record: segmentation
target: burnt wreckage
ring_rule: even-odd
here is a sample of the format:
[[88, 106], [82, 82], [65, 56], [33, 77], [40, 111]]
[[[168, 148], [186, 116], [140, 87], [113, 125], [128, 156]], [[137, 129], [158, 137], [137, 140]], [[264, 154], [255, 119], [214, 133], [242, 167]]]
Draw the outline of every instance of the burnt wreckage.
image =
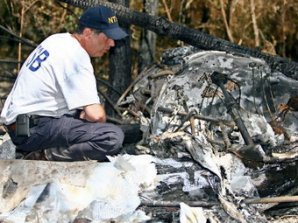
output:
[[[140, 163], [147, 163], [148, 169], [142, 169], [143, 166], [133, 166], [124, 158], [120, 157], [114, 166], [108, 164], [80, 163], [57, 164], [5, 161], [1, 162], [1, 199], [10, 203], [0, 202], [0, 220], [22, 216], [24, 220], [40, 218], [47, 222], [54, 222], [53, 217], [58, 218], [57, 222], [70, 222], [61, 212], [60, 205], [70, 217], [70, 212], [56, 200], [64, 198], [62, 191], [68, 189], [55, 181], [50, 181], [52, 176], [60, 174], [71, 190], [80, 188], [83, 195], [89, 182], [95, 181], [97, 185], [90, 196], [74, 196], [71, 192], [68, 197], [74, 213], [70, 220], [81, 215], [88, 220], [105, 219], [109, 222], [131, 222], [115, 220], [118, 215], [133, 211], [137, 208], [150, 216], [151, 222], [179, 222], [179, 213], [181, 222], [297, 222], [297, 194], [298, 189], [296, 160], [298, 155], [297, 90], [297, 63], [287, 63], [280, 57], [277, 63], [279, 68], [269, 56], [257, 58], [243, 55], [239, 46], [232, 51], [233, 45], [215, 40], [209, 45], [209, 49], [225, 50], [231, 52], [215, 51], [204, 51], [191, 47], [186, 47], [169, 50], [164, 53], [160, 64], [152, 65], [143, 71], [120, 98], [115, 107], [121, 114], [124, 122], [141, 124], [142, 138], [131, 152], [138, 154], [149, 154], [153, 156]], [[123, 180], [123, 173], [140, 169], [144, 171], [137, 181], [149, 180], [157, 181], [157, 186], [151, 191], [137, 189], [127, 196], [131, 186], [119, 181], [118, 185], [108, 176], [119, 176]], [[122, 196], [121, 202], [116, 202], [117, 209], [110, 209], [113, 200], [95, 199], [99, 192], [106, 189], [113, 184], [119, 195], [112, 194], [114, 199]], [[205, 44], [197, 41], [199, 34], [187, 36], [183, 41], [200, 47]], [[163, 34], [178, 31], [162, 20], [152, 20], [162, 22]], [[1, 153], [8, 152], [13, 145], [8, 139], [2, 147]], [[37, 201], [31, 202], [31, 207], [15, 202], [34, 200], [28, 195], [34, 195]], [[37, 172], [33, 180], [31, 171], [28, 184], [25, 174], [31, 168]], [[98, 186], [105, 179], [110, 179], [110, 184], [101, 185], [103, 190], [98, 190]], [[87, 173], [92, 173], [91, 181], [84, 184]], [[94, 1], [71, 1], [83, 4], [92, 3]], [[101, 168], [111, 169], [115, 174], [109, 174]], [[152, 163], [156, 164], [157, 176], [155, 180], [154, 170]], [[6, 158], [15, 158], [13, 154], [5, 154]], [[250, 55], [257, 56], [260, 52], [256, 50]], [[40, 196], [36, 195], [35, 189], [40, 189]], [[73, 180], [67, 179], [68, 174], [74, 176]], [[149, 20], [136, 19], [135, 23]], [[41, 166], [49, 175], [44, 175]], [[181, 33], [185, 34], [185, 29], [180, 28]], [[285, 76], [281, 71], [288, 71]], [[137, 186], [145, 184], [141, 181]], [[139, 194], [142, 201], [137, 200]], [[81, 205], [75, 207], [76, 202]], [[119, 172], [122, 167], [125, 171]], [[76, 173], [67, 173], [72, 170]], [[67, 203], [66, 199], [60, 202]], [[30, 187], [34, 188], [28, 193]]]
[[298, 218], [297, 211], [297, 172], [296, 161], [298, 156], [297, 133], [297, 93], [298, 81], [286, 76], [278, 71], [274, 71], [261, 59], [237, 55], [220, 51], [203, 51], [190, 46], [165, 51], [160, 64], [155, 64], [143, 70], [119, 99], [115, 107], [121, 112], [123, 123], [139, 123], [142, 134], [136, 145], [126, 145], [124, 152], [137, 154], [133, 157], [121, 156], [111, 159], [111, 163], [82, 162], [68, 163], [20, 160], [15, 160], [14, 144], [4, 135], [0, 153], [1, 159], [14, 159], [0, 161], [0, 201], [0, 220], [7, 222], [25, 222], [29, 219], [41, 219], [45, 222], [70, 222], [76, 219], [98, 222], [131, 222], [127, 217], [137, 222], [204, 222], [296, 222]]
[[[178, 202], [184, 202], [195, 206], [198, 201], [209, 203], [211, 207], [205, 208], [205, 216], [209, 216], [209, 222], [274, 222], [273, 217], [283, 216], [287, 220], [297, 219], [297, 210], [295, 205], [297, 189], [297, 171], [296, 162], [298, 155], [298, 137], [297, 106], [294, 102], [297, 98], [298, 81], [290, 78], [277, 71], [272, 71], [263, 60], [251, 57], [235, 55], [218, 51], [200, 51], [193, 47], [184, 47], [166, 51], [163, 55], [161, 64], [151, 66], [144, 70], [119, 100], [117, 104], [122, 110], [126, 110], [125, 116], [129, 121], [133, 118], [140, 121], [143, 138], [136, 146], [137, 153], [148, 153], [165, 160], [174, 159], [180, 163], [178, 168], [173, 165], [158, 165], [158, 174], [164, 177], [157, 189], [155, 195], [150, 199], [161, 201], [154, 204], [166, 207]], [[164, 216], [171, 218], [169, 211], [165, 211]], [[147, 201], [144, 208], [150, 209]]]
[[0, 161], [0, 201], [0, 219], [4, 222], [28, 222], [28, 219], [41, 219], [45, 222], [78, 222], [83, 221], [108, 222], [194, 222], [297, 222], [297, 169], [296, 162], [298, 155], [297, 91], [298, 81], [286, 76], [278, 71], [274, 71], [261, 59], [237, 55], [220, 51], [202, 51], [190, 46], [169, 50], [164, 53], [160, 64], [155, 64], [143, 70], [119, 99], [115, 108], [121, 111], [123, 123], [127, 123], [140, 125], [141, 132], [140, 139], [136, 133], [129, 135], [139, 142], [131, 145], [126, 144], [123, 156], [111, 157], [111, 163], [81, 162], [67, 163], [20, 160], [15, 160], [15, 147], [5, 134], [0, 152], [1, 159], [11, 159]]

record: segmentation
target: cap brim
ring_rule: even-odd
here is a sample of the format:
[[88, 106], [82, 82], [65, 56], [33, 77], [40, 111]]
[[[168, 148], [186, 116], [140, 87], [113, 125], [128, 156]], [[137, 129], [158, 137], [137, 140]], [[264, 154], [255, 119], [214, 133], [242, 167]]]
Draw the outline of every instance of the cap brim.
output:
[[119, 27], [113, 27], [115, 28], [104, 30], [103, 32], [110, 38], [114, 40], [119, 40], [128, 36], [128, 34], [123, 30]]

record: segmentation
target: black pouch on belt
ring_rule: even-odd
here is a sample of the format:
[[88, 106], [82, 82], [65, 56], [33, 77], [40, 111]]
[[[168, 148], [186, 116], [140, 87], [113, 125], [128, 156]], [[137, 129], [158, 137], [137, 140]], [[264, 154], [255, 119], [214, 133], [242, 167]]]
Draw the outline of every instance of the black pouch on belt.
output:
[[20, 114], [22, 115], [18, 115], [16, 121], [16, 136], [23, 137], [29, 137], [30, 135], [30, 120], [28, 115], [26, 114]]

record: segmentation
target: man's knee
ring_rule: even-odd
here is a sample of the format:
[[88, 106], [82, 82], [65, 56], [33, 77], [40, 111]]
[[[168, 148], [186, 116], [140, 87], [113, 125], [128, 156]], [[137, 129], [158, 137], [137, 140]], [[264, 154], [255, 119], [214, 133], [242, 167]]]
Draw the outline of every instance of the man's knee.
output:
[[124, 134], [122, 130], [122, 129], [115, 125], [112, 125], [111, 127], [111, 131], [109, 133], [110, 143], [111, 149], [109, 151], [110, 154], [116, 154], [120, 152], [121, 151], [124, 139]]

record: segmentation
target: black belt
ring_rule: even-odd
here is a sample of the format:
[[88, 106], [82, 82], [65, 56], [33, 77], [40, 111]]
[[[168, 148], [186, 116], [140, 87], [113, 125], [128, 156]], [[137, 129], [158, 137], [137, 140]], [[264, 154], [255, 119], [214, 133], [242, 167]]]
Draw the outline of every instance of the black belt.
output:
[[[38, 125], [39, 120], [41, 117], [45, 117], [46, 116], [30, 115], [29, 118], [29, 128], [31, 128]], [[5, 125], [5, 126], [9, 133], [10, 132], [15, 132], [16, 130], [16, 122], [14, 122], [8, 125]]]
[[45, 116], [34, 115], [30, 115], [29, 119], [30, 121], [30, 125], [29, 123], [30, 128], [38, 125], [39, 119]]

